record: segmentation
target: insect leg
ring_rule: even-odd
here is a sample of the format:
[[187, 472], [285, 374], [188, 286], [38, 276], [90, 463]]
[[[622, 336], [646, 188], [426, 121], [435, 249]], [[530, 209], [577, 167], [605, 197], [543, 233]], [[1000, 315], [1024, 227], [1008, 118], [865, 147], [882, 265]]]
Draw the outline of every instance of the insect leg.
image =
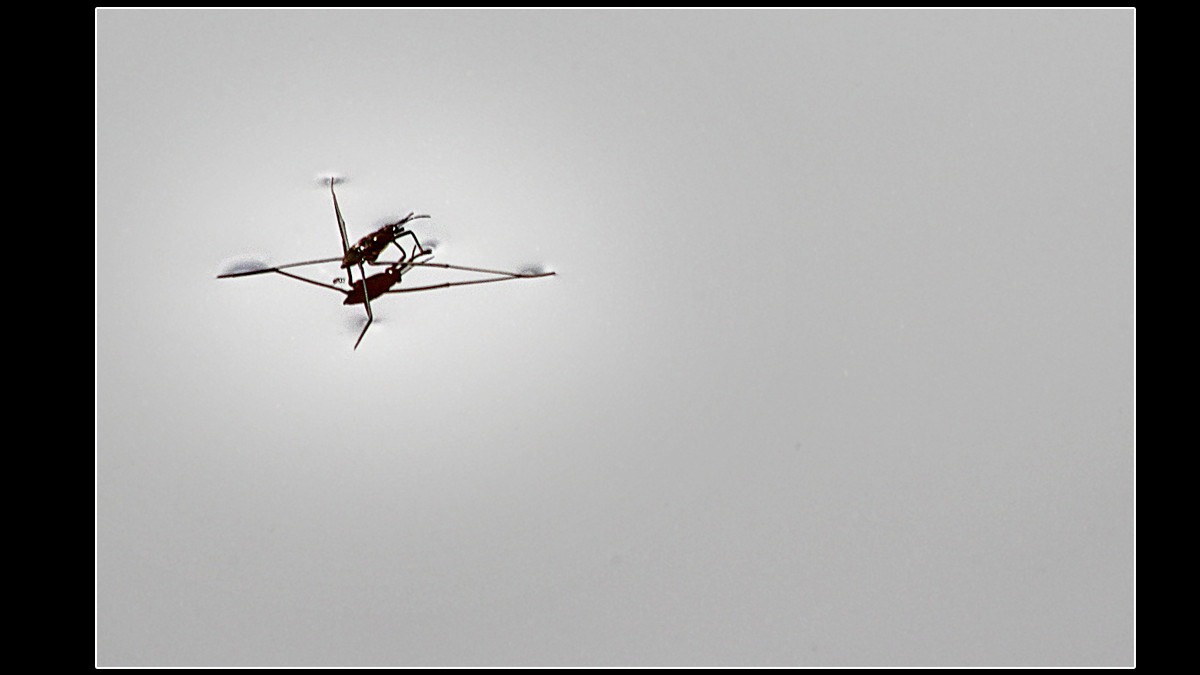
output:
[[330, 187], [340, 232], [344, 257], [348, 252], [349, 248], [346, 230], [343, 218], [339, 207], [334, 189], [334, 181], [330, 180]]
[[361, 263], [358, 266], [363, 279], [362, 288], [363, 298], [368, 320], [353, 348], [356, 350], [368, 329], [373, 321], [373, 316], [366, 282], [367, 278]]
[[[400, 257], [398, 262], [404, 262], [408, 257], [408, 252], [404, 250], [402, 246], [398, 243], [398, 238], [396, 238], [391, 240], [391, 244], [393, 244], [400, 252]], [[405, 234], [411, 234], [411, 232], [405, 232]]]
[[457, 286], [461, 286], [512, 280], [519, 279], [537, 278], [555, 275], [555, 272], [544, 272], [544, 273], [520, 275], [512, 275], [483, 279], [453, 282], [447, 282], [438, 284], [422, 286], [388, 290], [387, 293], [402, 293], [441, 289]]
[[[415, 233], [410, 230], [406, 230], [402, 236], [406, 235], [410, 237], [414, 243], [415, 246], [412, 258], [416, 258], [431, 252], [428, 251], [422, 246]], [[396, 247], [399, 247], [398, 242]]]

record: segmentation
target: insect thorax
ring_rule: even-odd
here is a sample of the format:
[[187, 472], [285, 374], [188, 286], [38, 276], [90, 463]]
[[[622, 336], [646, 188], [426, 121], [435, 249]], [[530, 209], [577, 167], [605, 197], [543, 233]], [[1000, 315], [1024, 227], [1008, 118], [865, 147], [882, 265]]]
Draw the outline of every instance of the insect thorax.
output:
[[399, 224], [391, 224], [383, 227], [373, 233], [362, 238], [352, 247], [348, 249], [342, 266], [346, 267], [364, 262], [375, 262], [386, 247], [407, 231]]

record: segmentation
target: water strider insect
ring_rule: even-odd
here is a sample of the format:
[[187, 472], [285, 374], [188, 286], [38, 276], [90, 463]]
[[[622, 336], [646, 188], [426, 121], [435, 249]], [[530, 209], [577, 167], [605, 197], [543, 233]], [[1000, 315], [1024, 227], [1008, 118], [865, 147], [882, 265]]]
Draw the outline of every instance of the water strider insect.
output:
[[[429, 262], [433, 252], [422, 245], [412, 231], [405, 227], [409, 222], [430, 216], [409, 214], [400, 220], [386, 225], [359, 240], [354, 246], [350, 246], [334, 187], [342, 180], [331, 178], [329, 184], [341, 237], [343, 256], [292, 263], [270, 267], [233, 271], [218, 276], [218, 278], [229, 278], [268, 273], [275, 273], [345, 294], [344, 305], [364, 304], [368, 319], [353, 348], [358, 347], [373, 321], [371, 302], [386, 293], [404, 293], [516, 279], [551, 276], [556, 272], [528, 271], [513, 272]], [[431, 267], [493, 275], [487, 278], [403, 288], [392, 288], [401, 283], [403, 274], [416, 267]], [[342, 279], [336, 279], [334, 284], [324, 283], [285, 271], [286, 269], [338, 261], [349, 277], [349, 289], [336, 285]], [[379, 262], [380, 255], [393, 243], [399, 251], [399, 260]], [[364, 264], [386, 266], [385, 271], [368, 276], [365, 274]], [[407, 251], [400, 243], [400, 239], [410, 237], [413, 245]], [[359, 269], [359, 279], [354, 279], [353, 268]]]

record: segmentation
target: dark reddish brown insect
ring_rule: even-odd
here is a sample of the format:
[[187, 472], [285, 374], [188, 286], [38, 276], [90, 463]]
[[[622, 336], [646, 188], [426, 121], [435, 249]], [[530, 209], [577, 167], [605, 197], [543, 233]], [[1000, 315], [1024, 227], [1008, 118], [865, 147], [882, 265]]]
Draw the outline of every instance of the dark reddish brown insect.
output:
[[400, 246], [399, 241], [402, 237], [409, 236], [414, 244], [413, 259], [431, 253], [423, 248], [415, 234], [404, 226], [410, 221], [430, 217], [426, 215], [415, 215], [411, 213], [404, 218], [396, 222], [384, 226], [359, 240], [355, 245], [347, 249], [341, 264], [342, 268], [347, 269], [362, 263], [376, 264], [379, 255], [386, 249], [389, 244], [395, 244], [396, 248], [400, 251], [401, 259], [407, 258], [410, 252]]
[[[373, 321], [371, 302], [386, 293], [404, 293], [516, 279], [552, 276], [555, 272], [530, 271], [512, 272], [428, 262], [433, 252], [422, 245], [413, 232], [404, 226], [410, 222], [430, 216], [410, 214], [397, 222], [386, 225], [359, 240], [353, 247], [349, 246], [345, 225], [334, 189], [340, 179], [330, 179], [329, 183], [341, 237], [343, 257], [304, 261], [271, 267], [234, 271], [219, 275], [218, 278], [229, 278], [268, 273], [275, 273], [345, 294], [344, 305], [364, 304], [368, 319], [354, 346], [356, 350]], [[404, 288], [393, 288], [401, 283], [402, 275], [415, 267], [432, 267], [493, 275], [487, 278]], [[337, 262], [349, 276], [349, 289], [335, 284], [324, 283], [289, 272], [284, 269]], [[379, 262], [379, 256], [393, 243], [399, 251], [399, 260]], [[364, 264], [388, 266], [384, 271], [369, 276], [365, 274]], [[413, 245], [407, 251], [400, 243], [400, 239], [410, 237]], [[360, 277], [355, 280], [353, 270], [356, 266]]]

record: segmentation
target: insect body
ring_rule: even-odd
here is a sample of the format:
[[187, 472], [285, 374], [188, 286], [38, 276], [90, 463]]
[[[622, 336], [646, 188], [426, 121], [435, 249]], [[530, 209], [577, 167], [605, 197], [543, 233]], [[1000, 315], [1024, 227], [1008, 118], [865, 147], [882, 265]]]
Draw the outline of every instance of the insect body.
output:
[[376, 264], [379, 256], [390, 244], [395, 244], [400, 251], [402, 261], [410, 255], [399, 243], [399, 239], [407, 235], [411, 238], [415, 245], [412, 254], [413, 259], [430, 253], [420, 243], [413, 232], [403, 226], [413, 220], [431, 217], [427, 215], [415, 215], [412, 213], [397, 222], [386, 225], [359, 240], [356, 244], [346, 250], [341, 267], [347, 269], [363, 263]]

